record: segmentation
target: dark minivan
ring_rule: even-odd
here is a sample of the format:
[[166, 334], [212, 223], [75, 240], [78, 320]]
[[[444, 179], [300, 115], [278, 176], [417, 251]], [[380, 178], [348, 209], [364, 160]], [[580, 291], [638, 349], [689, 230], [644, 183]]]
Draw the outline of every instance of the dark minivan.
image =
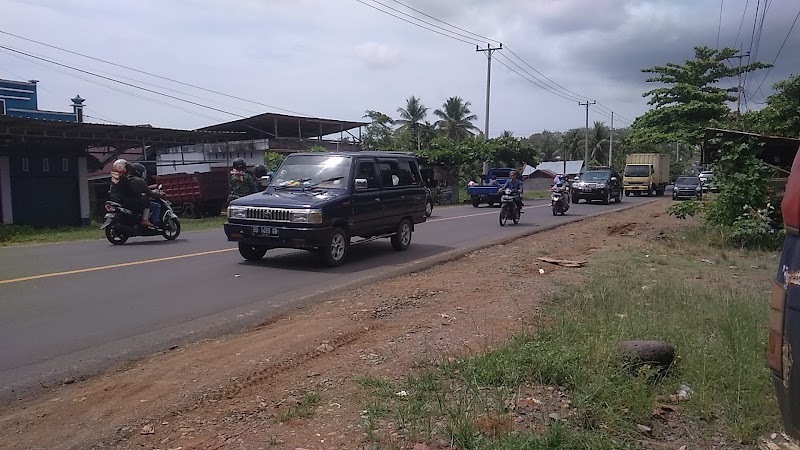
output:
[[339, 266], [344, 262], [353, 237], [364, 238], [354, 244], [379, 238], [390, 238], [395, 250], [405, 250], [409, 247], [414, 226], [426, 220], [426, 188], [423, 183], [416, 157], [411, 154], [396, 152], [359, 152], [339, 153], [317, 152], [290, 154], [276, 171], [265, 191], [234, 200], [228, 208], [228, 221], [224, 227], [228, 240], [237, 242], [241, 256], [247, 260], [260, 260], [270, 248], [295, 248], [317, 252], [326, 265]]

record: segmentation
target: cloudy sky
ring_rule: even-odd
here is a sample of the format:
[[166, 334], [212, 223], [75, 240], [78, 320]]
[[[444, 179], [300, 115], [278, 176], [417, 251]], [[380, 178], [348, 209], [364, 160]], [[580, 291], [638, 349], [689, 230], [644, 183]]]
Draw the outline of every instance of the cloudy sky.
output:
[[[616, 126], [625, 125], [648, 108], [641, 93], [651, 88], [640, 68], [689, 59], [697, 45], [732, 46], [750, 49], [757, 6], [763, 10], [762, 0], [405, 0], [133, 0], [0, 0], [0, 30], [198, 86], [258, 102], [252, 103], [222, 96], [95, 61], [0, 33], [0, 45], [218, 109], [197, 106], [40, 61], [0, 48], [0, 78], [40, 80], [40, 109], [67, 110], [75, 93], [86, 99], [88, 116], [116, 122], [179, 128], [196, 128], [263, 112], [292, 112], [337, 119], [360, 120], [367, 108], [393, 115], [411, 94], [420, 97], [431, 113], [450, 96], [458, 95], [471, 102], [483, 129], [487, 57], [475, 50], [475, 43], [488, 44], [481, 36], [501, 41], [506, 49], [495, 53], [492, 71], [490, 136], [509, 129], [519, 136], [547, 129], [563, 130], [584, 125], [585, 111], [576, 97], [595, 99], [602, 107], [592, 107], [589, 119], [608, 122], [608, 110], [617, 112]], [[759, 60], [772, 63], [800, 9], [798, 0], [770, 0], [758, 46], [751, 47]], [[796, 25], [756, 98], [762, 100], [773, 82], [800, 71], [800, 24]], [[374, 9], [379, 8], [410, 21], [420, 19], [445, 27], [420, 12], [468, 31], [454, 30], [463, 42], [434, 33]], [[748, 80], [748, 90], [755, 91], [767, 72], [762, 70]], [[512, 72], [509, 68], [559, 93], [560, 97]]]

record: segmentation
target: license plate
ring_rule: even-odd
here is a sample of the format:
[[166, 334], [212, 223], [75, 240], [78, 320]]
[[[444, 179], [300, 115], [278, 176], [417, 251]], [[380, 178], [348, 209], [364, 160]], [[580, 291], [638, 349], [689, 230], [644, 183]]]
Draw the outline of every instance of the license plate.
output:
[[260, 236], [264, 236], [277, 237], [279, 233], [279, 229], [275, 227], [265, 226], [252, 226], [251, 231], [252, 235]]

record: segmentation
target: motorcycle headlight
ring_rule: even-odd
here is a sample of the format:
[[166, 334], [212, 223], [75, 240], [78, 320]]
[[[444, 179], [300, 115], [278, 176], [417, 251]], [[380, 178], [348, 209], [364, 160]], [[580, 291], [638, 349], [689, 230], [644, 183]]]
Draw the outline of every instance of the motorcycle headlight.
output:
[[511, 195], [512, 193], [512, 189], [508, 188], [505, 190], [505, 194], [507, 195]]
[[228, 209], [228, 218], [242, 219], [246, 218], [246, 207], [238, 206], [229, 206]]
[[294, 210], [290, 212], [290, 222], [295, 223], [322, 224], [322, 214], [321, 210], [310, 209], [308, 210]]

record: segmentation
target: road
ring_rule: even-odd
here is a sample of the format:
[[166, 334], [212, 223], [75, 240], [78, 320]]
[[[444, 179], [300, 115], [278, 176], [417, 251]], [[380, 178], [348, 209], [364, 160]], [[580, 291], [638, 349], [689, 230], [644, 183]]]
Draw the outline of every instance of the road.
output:
[[159, 238], [136, 238], [117, 248], [104, 240], [5, 248], [0, 251], [0, 400], [19, 398], [33, 389], [72, 377], [89, 375], [112, 366], [195, 340], [213, 337], [263, 322], [284, 311], [313, 300], [314, 295], [399, 269], [414, 262], [503, 237], [508, 237], [653, 200], [648, 198], [626, 197], [621, 205], [574, 204], [565, 217], [552, 217], [547, 200], [528, 201], [519, 225], [498, 226], [499, 208], [460, 206], [436, 209], [426, 223], [418, 225], [408, 252], [395, 252], [386, 239], [353, 246], [346, 265], [333, 269], [321, 267], [312, 253], [292, 250], [270, 250], [262, 262], [244, 262], [233, 244], [227, 242], [222, 230], [186, 233], [172, 243]]

